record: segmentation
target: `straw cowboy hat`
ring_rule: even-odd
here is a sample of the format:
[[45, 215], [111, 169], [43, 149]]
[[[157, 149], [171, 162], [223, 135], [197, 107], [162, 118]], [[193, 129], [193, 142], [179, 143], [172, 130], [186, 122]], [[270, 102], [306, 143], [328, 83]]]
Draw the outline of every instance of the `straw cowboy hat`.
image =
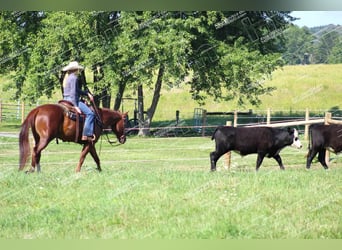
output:
[[61, 70], [63, 71], [67, 71], [80, 69], [83, 70], [84, 68], [83, 66], [79, 65], [79, 63], [77, 61], [73, 61], [71, 62]]

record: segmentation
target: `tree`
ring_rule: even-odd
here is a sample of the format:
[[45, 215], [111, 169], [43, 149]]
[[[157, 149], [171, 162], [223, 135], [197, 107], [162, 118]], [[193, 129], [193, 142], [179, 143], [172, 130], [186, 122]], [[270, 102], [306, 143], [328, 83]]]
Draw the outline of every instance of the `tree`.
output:
[[[323, 33], [319, 38], [318, 42], [316, 44], [314, 53], [314, 57], [315, 63], [328, 63], [329, 61], [329, 57], [332, 59], [334, 57], [332, 53], [333, 49], [336, 45], [338, 47], [341, 42], [340, 35], [335, 31], [326, 30]], [[334, 49], [336, 50], [337, 48]], [[333, 52], [336, 53], [335, 51]]]
[[[54, 11], [50, 12], [30, 12], [20, 15], [20, 21], [10, 13], [2, 13], [3, 20], [12, 25], [13, 33], [22, 35], [20, 39], [14, 43], [19, 47], [20, 44], [25, 44], [25, 50], [17, 56], [16, 60], [11, 60], [8, 64], [7, 70], [15, 69], [14, 75], [16, 84], [17, 92], [16, 98], [22, 98], [33, 102], [43, 95], [50, 96], [56, 88], [59, 89], [60, 85], [61, 68], [72, 60], [76, 60], [87, 66], [90, 71], [96, 69], [95, 65], [109, 59], [114, 54], [108, 45], [115, 35], [109, 33], [104, 36], [103, 29], [108, 28], [108, 22], [115, 18], [116, 12], [99, 13], [95, 12], [69, 12]], [[104, 86], [108, 86], [108, 78], [104, 77], [103, 82], [99, 83], [97, 87], [100, 91]], [[113, 75], [111, 68], [107, 68], [106, 74]], [[22, 30], [24, 26], [25, 36]]]
[[287, 49], [283, 54], [283, 58], [286, 64], [294, 65], [303, 63], [307, 64], [309, 61], [304, 62], [304, 57], [307, 53], [309, 55], [314, 53], [314, 48], [313, 46], [316, 39], [312, 34], [308, 27], [303, 27], [301, 28], [295, 25], [291, 25], [284, 33], [286, 40], [286, 45]]
[[328, 57], [328, 63], [335, 64], [337, 64], [342, 63], [342, 39], [340, 36], [340, 39], [336, 43], [333, 48], [332, 48]]
[[22, 87], [27, 75], [29, 68], [30, 55], [32, 48], [29, 43], [33, 36], [37, 33], [41, 26], [41, 22], [45, 17], [45, 13], [36, 11], [30, 12], [26, 12], [16, 11], [12, 12], [8, 11], [2, 11], [0, 14], [0, 35], [3, 39], [0, 44], [1, 65], [0, 69], [0, 73], [6, 73], [13, 72], [12, 76], [14, 81], [14, 86], [5, 86], [8, 88], [13, 88], [17, 89], [15, 98], [18, 98], [22, 92]]
[[[140, 134], [148, 134], [150, 125], [159, 102], [161, 88], [164, 81], [168, 81], [172, 78], [185, 76], [187, 72], [185, 68], [185, 61], [179, 61], [179, 58], [184, 57], [187, 49], [191, 49], [188, 37], [189, 33], [185, 32], [183, 28], [183, 23], [180, 18], [178, 12], [157, 12], [148, 11], [144, 12], [121, 12], [119, 24], [124, 28], [118, 40], [120, 42], [114, 42], [117, 46], [117, 52], [122, 56], [118, 58], [117, 64], [121, 66], [121, 71], [125, 85], [129, 84], [130, 88], [139, 89], [138, 93], [143, 93], [143, 87], [153, 88], [154, 92], [151, 104], [147, 108], [145, 117], [142, 113], [144, 111], [140, 109]], [[138, 96], [141, 104], [142, 96]], [[139, 106], [147, 106], [143, 104]]]
[[192, 43], [192, 53], [189, 65], [194, 73], [194, 76], [190, 82], [193, 97], [200, 102], [204, 102], [206, 96], [212, 96], [217, 100], [236, 100], [240, 106], [247, 102], [253, 105], [258, 105], [260, 102], [259, 96], [268, 93], [274, 88], [265, 87], [262, 82], [278, 67], [283, 65], [280, 52], [284, 51], [284, 43], [283, 32], [292, 19], [287, 12], [207, 12], [200, 15], [198, 24], [195, 31], [194, 31], [196, 38]]

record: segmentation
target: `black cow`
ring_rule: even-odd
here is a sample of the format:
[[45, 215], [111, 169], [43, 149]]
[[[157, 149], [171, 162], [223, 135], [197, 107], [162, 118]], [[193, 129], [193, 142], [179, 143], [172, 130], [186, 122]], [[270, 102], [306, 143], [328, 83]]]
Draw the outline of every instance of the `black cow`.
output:
[[318, 160], [325, 169], [329, 169], [325, 161], [325, 156], [327, 148], [328, 149], [335, 153], [338, 153], [342, 151], [342, 125], [333, 125], [314, 124], [309, 126], [309, 151], [307, 157], [307, 161], [306, 168], [309, 169], [313, 159], [318, 152]]
[[267, 127], [240, 127], [222, 126], [217, 128], [213, 134], [212, 139], [215, 139], [216, 145], [216, 150], [210, 153], [211, 167], [212, 172], [216, 170], [216, 163], [222, 155], [230, 151], [234, 151], [243, 156], [250, 154], [257, 153], [258, 155], [256, 165], [256, 170], [258, 170], [265, 156], [270, 158], [272, 157], [278, 162], [280, 169], [285, 170], [279, 152], [285, 147], [290, 145], [299, 148], [303, 147], [298, 137], [298, 131], [295, 129], [283, 129]]

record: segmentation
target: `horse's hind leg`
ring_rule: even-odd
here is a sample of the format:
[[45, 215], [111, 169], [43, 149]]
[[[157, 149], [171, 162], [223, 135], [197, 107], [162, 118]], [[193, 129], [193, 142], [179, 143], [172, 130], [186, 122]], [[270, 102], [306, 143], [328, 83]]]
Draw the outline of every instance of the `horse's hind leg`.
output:
[[87, 143], [85, 145], [84, 143], [83, 149], [82, 149], [79, 162], [75, 170], [75, 172], [80, 172], [81, 168], [82, 165], [84, 161], [86, 156], [90, 150], [90, 145], [91, 144]]
[[40, 139], [42, 140], [38, 140], [38, 141], [33, 149], [32, 156], [31, 169], [27, 172], [34, 172], [35, 170], [35, 168], [37, 168], [37, 172], [40, 172], [41, 170], [40, 164], [41, 154], [42, 150], [45, 149], [49, 142], [49, 140], [47, 139]]

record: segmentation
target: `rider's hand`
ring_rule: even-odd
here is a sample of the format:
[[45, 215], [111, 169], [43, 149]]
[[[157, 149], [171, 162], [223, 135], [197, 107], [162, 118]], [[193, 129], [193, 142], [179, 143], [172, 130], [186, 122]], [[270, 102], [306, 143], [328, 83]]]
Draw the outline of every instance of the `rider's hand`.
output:
[[92, 94], [90, 93], [88, 93], [89, 100], [90, 99], [93, 103], [94, 99], [94, 98]]
[[79, 107], [75, 107], [75, 109], [77, 112], [77, 113], [81, 114], [82, 113]]

